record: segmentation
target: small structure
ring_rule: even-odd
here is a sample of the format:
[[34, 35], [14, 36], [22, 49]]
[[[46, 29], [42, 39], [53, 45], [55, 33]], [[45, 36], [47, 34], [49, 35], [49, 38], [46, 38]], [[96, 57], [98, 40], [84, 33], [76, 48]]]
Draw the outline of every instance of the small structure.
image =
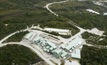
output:
[[55, 58], [60, 58], [62, 50], [60, 49], [54, 49], [56, 50], [52, 51], [53, 52], [53, 56], [57, 57]]
[[68, 55], [68, 53], [63, 50], [61, 56], [62, 58], [66, 58]]
[[86, 30], [90, 33], [95, 34], [101, 36], [103, 36], [104, 31], [101, 31], [96, 28], [94, 28], [90, 30]]
[[103, 15], [107, 15], [107, 12], [103, 14]]
[[57, 58], [65, 58], [63, 59], [67, 58], [68, 54], [67, 52], [66, 52], [62, 49], [56, 49], [51, 52], [53, 52], [53, 56], [55, 56]]
[[32, 41], [37, 35], [37, 33], [31, 32], [29, 33], [25, 36], [24, 35], [24, 39], [28, 39], [26, 40]]
[[97, 14], [99, 15], [100, 13], [95, 11], [91, 9], [86, 9], [86, 11]]
[[81, 57], [81, 53], [80, 49], [75, 49], [71, 55], [72, 58], [80, 59]]
[[32, 29], [44, 30], [40, 27], [39, 23], [37, 26], [32, 25], [31, 28]]
[[67, 29], [62, 29], [50, 28], [44, 28], [45, 31], [54, 32], [56, 32], [62, 35], [71, 35], [71, 31]]

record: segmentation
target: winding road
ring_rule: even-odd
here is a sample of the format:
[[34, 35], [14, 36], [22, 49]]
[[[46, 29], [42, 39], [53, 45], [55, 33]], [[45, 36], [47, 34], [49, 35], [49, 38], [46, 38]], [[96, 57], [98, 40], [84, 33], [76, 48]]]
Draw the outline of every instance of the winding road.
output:
[[[60, 2], [52, 2], [52, 3], [48, 3], [48, 4], [46, 4], [46, 6], [43, 7], [46, 8], [50, 13], [54, 14], [55, 16], [60, 16], [54, 12], [49, 8], [49, 6], [53, 5], [53, 4], [61, 4], [61, 3], [69, 2], [70, 0], [60, 1]], [[103, 36], [103, 34], [102, 35], [100, 33], [97, 33], [97, 34], [94, 32], [88, 29], [84, 29], [76, 25], [73, 25], [73, 26], [77, 27], [80, 31], [78, 34], [80, 34], [81, 35], [82, 33], [84, 33], [84, 32], [92, 33], [92, 34], [95, 34], [100, 36]], [[72, 25], [72, 23], [71, 22], [67, 22]], [[74, 23], [74, 22], [73, 22]]]
[[59, 4], [64, 3], [70, 1], [68, 0], [64, 0], [66, 1], [54, 2], [46, 4], [47, 5], [43, 7], [46, 8], [48, 11], [56, 16], [58, 16], [58, 14], [57, 14], [50, 9], [49, 6], [53, 5], [54, 4]]
[[18, 33], [28, 31], [30, 29], [22, 29], [24, 30], [17, 31], [12, 33], [0, 40], [0, 44], [1, 44], [6, 40], [12, 36]]
[[[5, 37], [2, 40], [0, 40], [0, 47], [2, 47], [8, 45], [8, 44], [18, 44], [18, 45], [22, 45], [32, 50], [33, 52], [35, 52], [38, 56], [41, 57], [44, 61], [46, 61], [49, 65], [55, 65], [53, 62], [50, 61], [49, 59], [47, 59], [36, 49], [34, 47], [33, 48], [31, 44], [19, 43], [19, 42], [17, 42], [16, 43], [14, 42], [14, 43], [5, 43], [5, 44], [2, 44], [6, 40], [12, 36], [14, 35], [21, 32], [20, 31], [23, 31], [24, 32], [24, 31], [27, 31], [28, 29], [20, 30], [20, 31], [16, 31], [16, 32], [14, 32], [9, 35]], [[49, 12], [52, 13], [53, 15], [55, 15], [55, 16], [60, 16], [54, 12], [49, 8], [49, 6], [53, 5], [53, 4], [61, 4], [61, 3], [69, 2], [70, 0], [60, 1], [60, 2], [52, 2], [52, 3], [48, 3], [48, 4], [46, 4], [46, 6], [44, 6]], [[77, 33], [77, 34], [71, 37], [70, 39], [67, 40], [69, 41], [77, 36], [81, 36], [82, 33], [86, 32], [87, 30], [84, 29], [78, 26], [76, 26], [81, 31]], [[93, 46], [93, 45], [90, 45], [88, 44], [88, 46]], [[71, 24], [71, 23], [70, 24]], [[75, 26], [75, 25], [74, 25]]]

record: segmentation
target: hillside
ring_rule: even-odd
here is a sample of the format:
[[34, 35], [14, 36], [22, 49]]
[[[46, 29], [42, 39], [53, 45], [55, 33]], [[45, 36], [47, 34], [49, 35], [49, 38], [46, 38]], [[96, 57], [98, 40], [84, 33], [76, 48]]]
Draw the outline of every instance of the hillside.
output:
[[16, 7], [23, 8], [32, 8], [38, 6], [42, 6], [46, 4], [47, 3], [57, 1], [62, 1], [60, 0], [0, 0], [0, 9], [5, 8], [18, 8]]
[[[45, 8], [43, 7], [47, 4], [51, 2], [59, 1], [63, 1], [61, 0], [0, 0], [0, 40], [4, 38], [6, 36], [14, 32], [20, 30], [28, 28], [26, 27], [31, 27], [32, 25], [36, 25], [40, 24], [42, 28], [45, 27], [57, 28], [68, 29], [72, 30], [72, 33], [73, 35], [77, 33], [79, 30], [67, 22], [72, 21], [79, 26], [85, 29], [88, 29], [97, 28], [100, 30], [101, 30], [105, 31], [104, 35], [106, 36], [104, 37], [100, 37], [92, 34], [86, 33], [85, 33], [82, 35], [84, 39], [88, 39], [90, 36], [94, 38], [91, 40], [89, 40], [85, 41], [89, 44], [100, 45], [107, 45], [107, 16], [104, 16], [103, 13], [107, 11], [107, 7], [99, 6], [93, 3], [92, 1], [99, 1], [99, 0], [95, 0], [79, 1], [75, 0], [60, 4], [51, 5], [49, 8], [60, 16], [57, 17], [52, 14]], [[107, 50], [105, 49], [101, 49], [90, 47], [84, 46], [82, 50], [82, 58], [80, 61], [82, 65], [95, 65], [96, 62], [97, 65], [103, 65], [107, 64], [107, 56], [106, 54], [107, 52], [103, 52]], [[24, 32], [17, 34], [11, 37], [7, 40], [4, 42], [19, 42], [22, 38], [28, 32], [22, 33]], [[4, 59], [4, 57], [6, 57], [10, 54], [11, 51], [8, 51], [7, 55], [5, 56], [5, 50], [6, 50], [7, 52], [8, 46], [7, 49], [4, 49], [5, 47], [3, 48], [0, 49], [3, 53], [1, 51], [1, 55], [0, 58]], [[94, 14], [87, 11], [85, 10], [87, 9], [91, 9], [96, 11], [100, 13], [100, 15]], [[99, 37], [104, 39], [101, 41], [99, 41]], [[106, 5], [107, 5], [107, 2], [103, 2], [100, 0], [103, 3]], [[22, 47], [17, 47], [17, 48], [21, 48], [22, 50]], [[13, 59], [9, 57], [8, 59], [12, 60], [10, 59]], [[100, 60], [98, 60], [102, 57], [104, 57]], [[15, 52], [18, 51], [15, 49], [16, 51], [12, 50]], [[16, 48], [12, 46], [14, 50], [14, 48]], [[11, 46], [10, 49], [8, 50], [11, 50]], [[95, 62], [94, 64], [93, 59]], [[18, 50], [22, 51], [20, 49]], [[4, 56], [3, 58], [2, 55]], [[98, 39], [96, 39], [97, 37]], [[100, 54], [99, 52], [100, 50]], [[97, 55], [98, 53], [98, 57]], [[91, 57], [92, 55], [92, 59]], [[84, 60], [85, 58], [85, 62]], [[94, 56], [95, 55], [97, 56]]]
[[0, 48], [0, 65], [14, 65], [12, 64], [17, 65], [26, 65], [33, 64], [37, 62], [44, 61], [33, 52], [28, 48], [21, 45], [14, 44], [12, 45], [8, 45]]
[[[34, 24], [36, 25], [40, 24], [43, 28], [44, 26], [48, 27], [63, 28], [68, 28], [74, 30], [74, 33], [72, 34], [75, 34], [76, 30], [75, 28], [71, 28], [71, 25], [67, 23], [68, 19], [67, 18], [59, 17], [58, 18], [50, 13], [50, 12], [47, 11], [45, 7], [44, 9], [44, 6], [45, 4], [56, 0], [49, 1], [51, 0], [35, 0], [36, 1], [32, 0], [26, 0], [28, 1], [22, 0], [1, 0], [0, 3], [1, 3], [0, 5], [3, 5], [0, 8], [0, 31], [1, 31], [0, 35], [0, 39], [1, 39], [6, 36], [13, 32], [16, 32], [14, 31], [24, 29], [28, 26], [30, 26]], [[40, 4], [40, 2], [44, 2], [45, 1], [45, 3], [43, 3], [44, 5], [41, 5]], [[33, 5], [37, 4], [40, 5], [41, 6], [34, 7], [36, 6]], [[30, 3], [32, 4], [27, 4]], [[60, 24], [62, 25], [59, 25]]]

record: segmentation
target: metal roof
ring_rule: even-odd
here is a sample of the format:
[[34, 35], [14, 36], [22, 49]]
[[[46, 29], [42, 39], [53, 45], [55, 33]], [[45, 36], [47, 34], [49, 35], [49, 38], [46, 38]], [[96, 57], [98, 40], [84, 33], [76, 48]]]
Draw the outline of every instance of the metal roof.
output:
[[71, 55], [71, 57], [76, 58], [81, 58], [81, 53], [80, 49], [76, 49]]
[[82, 39], [78, 37], [76, 38], [70, 42], [64, 47], [68, 50], [69, 50], [74, 47], [76, 47], [78, 44], [82, 44], [83, 40], [84, 39]]
[[67, 52], [63, 51], [62, 52], [61, 56], [64, 57], [67, 55]]

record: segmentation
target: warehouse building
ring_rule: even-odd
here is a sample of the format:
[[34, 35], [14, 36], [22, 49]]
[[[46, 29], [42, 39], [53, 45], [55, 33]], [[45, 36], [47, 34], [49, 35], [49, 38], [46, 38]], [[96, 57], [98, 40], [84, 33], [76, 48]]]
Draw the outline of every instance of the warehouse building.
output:
[[62, 35], [71, 35], [71, 31], [67, 29], [62, 29], [50, 28], [44, 28], [45, 31], [52, 32], [56, 32]]
[[25, 36], [24, 35], [24, 39], [26, 39], [30, 41], [32, 43], [38, 45], [41, 49], [42, 47], [43, 51], [53, 55], [54, 57], [59, 58], [64, 58], [64, 59], [69, 57], [76, 58], [80, 59], [81, 57], [80, 51], [82, 51], [80, 49], [81, 47], [85, 42], [82, 38], [78, 37], [75, 38], [65, 45], [64, 43], [64, 45], [62, 44], [61, 46], [53, 42], [49, 39], [47, 39], [51, 37], [45, 35], [44, 37], [43, 34], [32, 32], [31, 32], [29, 33]]

